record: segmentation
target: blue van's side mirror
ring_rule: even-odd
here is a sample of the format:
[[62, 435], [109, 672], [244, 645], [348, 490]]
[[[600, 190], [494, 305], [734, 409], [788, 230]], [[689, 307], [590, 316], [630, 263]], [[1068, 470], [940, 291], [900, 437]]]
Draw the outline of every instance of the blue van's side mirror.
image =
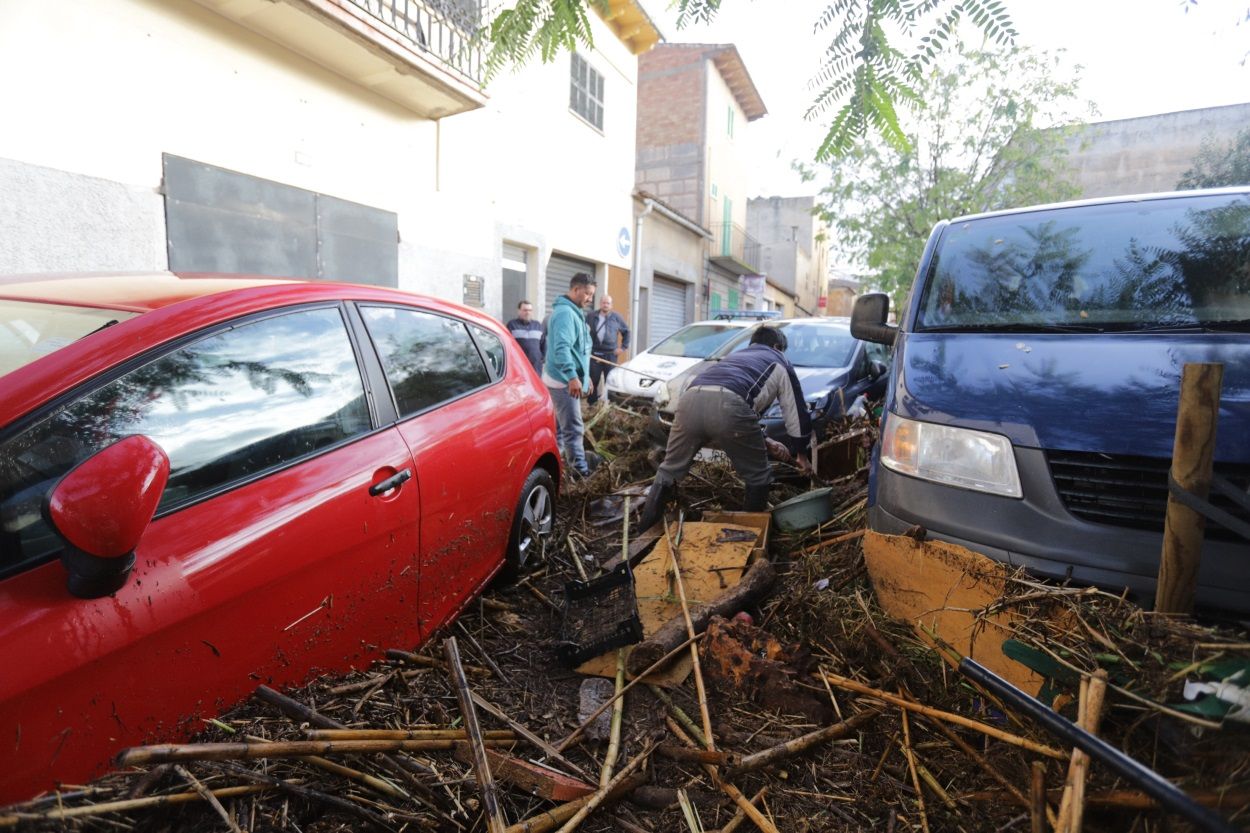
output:
[[889, 309], [889, 296], [884, 293], [869, 293], [858, 297], [855, 302], [851, 316], [850, 329], [852, 335], [861, 340], [893, 346], [898, 327], [886, 323]]

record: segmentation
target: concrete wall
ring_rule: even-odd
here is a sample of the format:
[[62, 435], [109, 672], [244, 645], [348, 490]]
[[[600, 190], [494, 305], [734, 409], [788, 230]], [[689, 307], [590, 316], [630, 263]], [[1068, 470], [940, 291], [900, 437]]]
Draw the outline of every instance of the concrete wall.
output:
[[[0, 248], [0, 275], [52, 271], [159, 271], [167, 268], [168, 262], [164, 240], [164, 201], [156, 188], [128, 185], [110, 180], [0, 158]], [[75, 222], [67, 222], [71, 212]]]
[[1205, 139], [1213, 138], [1220, 144], [1228, 145], [1239, 131], [1250, 128], [1250, 103], [1246, 103], [1091, 124], [1078, 130], [1067, 142], [1069, 164], [1073, 167], [1082, 198], [1155, 192], [1172, 190], [1184, 172], [1191, 167]]
[[[12, 160], [0, 182], [6, 201], [36, 199], [39, 187], [51, 202], [41, 218], [26, 214], [2, 236], [40, 241], [40, 254], [23, 265], [42, 271], [76, 267], [79, 261], [66, 256], [92, 228], [104, 231], [97, 258], [119, 269], [146, 269], [161, 261], [149, 253], [164, 250], [164, 231], [148, 221], [164, 213], [151, 204], [139, 209], [144, 221], [135, 220], [128, 206], [112, 201], [114, 213], [98, 216], [77, 199], [86, 190], [108, 203], [107, 193], [159, 194], [164, 152], [399, 213], [401, 238], [419, 238], [413, 208], [434, 185], [435, 134], [434, 125], [188, 0], [67, 0], [53, 4], [32, 0], [12, 0], [0, 5], [0, 74], [11, 81], [0, 86], [0, 112], [21, 129], [0, 130], [0, 157]], [[62, 172], [59, 178], [39, 174], [39, 168]], [[17, 266], [6, 259], [0, 270]]]
[[809, 196], [787, 197], [756, 197], [749, 201], [747, 217], [747, 232], [761, 243], [762, 268], [771, 280], [795, 296], [799, 312], [815, 313], [827, 271], [827, 243], [823, 238], [828, 232], [812, 213], [816, 198]]

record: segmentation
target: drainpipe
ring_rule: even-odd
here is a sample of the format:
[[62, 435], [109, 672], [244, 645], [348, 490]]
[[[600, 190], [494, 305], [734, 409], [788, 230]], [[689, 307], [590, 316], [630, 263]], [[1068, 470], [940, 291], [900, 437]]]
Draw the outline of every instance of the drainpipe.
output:
[[657, 206], [653, 199], [646, 198], [644, 202], [644, 209], [638, 216], [636, 222], [636, 230], [634, 238], [633, 265], [631, 272], [631, 290], [630, 325], [635, 354], [642, 349], [641, 344], [641, 334], [638, 328], [638, 318], [641, 278], [640, 273], [643, 236], [643, 222], [646, 217]]

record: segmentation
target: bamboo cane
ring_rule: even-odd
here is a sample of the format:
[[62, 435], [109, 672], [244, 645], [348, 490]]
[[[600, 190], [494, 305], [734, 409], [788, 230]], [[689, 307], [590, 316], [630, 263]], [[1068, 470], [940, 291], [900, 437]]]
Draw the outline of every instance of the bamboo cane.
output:
[[622, 647], [617, 649], [617, 663], [615, 681], [615, 702], [610, 726], [609, 743], [600, 776], [600, 787], [605, 789], [611, 780], [615, 761], [619, 753], [621, 729], [624, 705], [624, 698], [619, 696], [624, 686], [625, 660], [625, 651]]
[[653, 672], [661, 667], [698, 638], [696, 635], [686, 640], [659, 659], [628, 683], [619, 693], [601, 705], [569, 735], [554, 747], [557, 752], [563, 752], [572, 742], [578, 738], [595, 719], [614, 703], [617, 698], [623, 695]]
[[[993, 766], [976, 750], [941, 720], [930, 719], [931, 725], [935, 728], [973, 760], [988, 775], [1007, 791], [1023, 808], [1033, 808], [1033, 799], [1025, 794], [1005, 777], [999, 769]], [[1057, 823], [1057, 813], [1043, 799], [1044, 818], [1052, 824]], [[1034, 762], [1042, 767], [1042, 773], [1044, 777], [1044, 763]]]
[[[416, 773], [434, 774], [430, 768], [406, 756], [383, 754], [380, 759], [380, 763], [411, 787], [414, 797], [434, 813], [444, 825], [462, 831], [464, 827], [444, 810], [432, 790], [416, 777]], [[259, 685], [253, 693], [254, 697], [274, 707], [290, 719], [326, 729], [345, 729], [345, 725], [265, 685]]]
[[[465, 729], [412, 729], [408, 730], [396, 729], [307, 729], [305, 735], [307, 740], [464, 740], [468, 737]], [[511, 730], [483, 730], [481, 734], [484, 739], [517, 742], [517, 734]]]
[[921, 786], [914, 754], [911, 745], [908, 715], [906, 708], [900, 708], [903, 737], [903, 749], [915, 791], [922, 829], [924, 833], [930, 833], [923, 791]]
[[[509, 827], [504, 833], [548, 833], [569, 819], [594, 798], [596, 792], [581, 798], [557, 806]], [[634, 774], [620, 782], [608, 794], [606, 801], [614, 801], [643, 785], [646, 781], [645, 774]]]
[[677, 721], [698, 743], [700, 747], [706, 748], [707, 742], [702, 731], [685, 711], [681, 709], [663, 689], [653, 684], [648, 684], [649, 688], [657, 698], [663, 702], [671, 714]]
[[[740, 806], [736, 811], [735, 814], [725, 826], [721, 828], [720, 833], [732, 833], [738, 829], [747, 818], [746, 814]], [[764, 797], [769, 789], [766, 784], [749, 800], [752, 805], [759, 803]]]
[[[1058, 815], [1059, 819], [1056, 829], [1060, 833], [1080, 833], [1084, 811], [1086, 776], [1090, 762], [1089, 755], [1078, 749], [1073, 749], [1067, 777]], [[1087, 681], [1082, 677], [1079, 725], [1092, 734], [1097, 734], [1101, 720], [1107, 684], [1107, 672], [1099, 668]]]
[[[117, 766], [122, 767], [193, 761], [213, 761], [303, 757], [311, 755], [378, 753], [401, 751], [420, 751], [451, 750], [458, 741], [449, 739], [432, 740], [355, 740], [333, 741], [278, 741], [266, 743], [211, 743], [133, 747], [122, 751], [117, 758]], [[492, 740], [484, 741], [490, 747], [511, 747], [514, 741]]]
[[[702, 674], [698, 647], [692, 640], [690, 650], [698, 699], [707, 749], [714, 750], [715, 746], [707, 700], [707, 696]], [[682, 567], [678, 548], [669, 532], [667, 520], [665, 517], [665, 533], [668, 538], [670, 551], [674, 562], [674, 574], [688, 637], [693, 640], [696, 636], [682, 577]]]
[[[735, 786], [727, 780], [721, 779], [716, 768], [710, 765], [703, 765], [715, 784], [740, 808], [763, 833], [780, 833], [770, 819], [766, 816]], [[697, 747], [695, 743], [672, 718], [666, 718], [666, 725], [673, 734], [688, 747]]]
[[1060, 760], [1066, 760], [1069, 756], [1061, 751], [1006, 732], [964, 716], [932, 708], [880, 690], [824, 670], [817, 672], [832, 684], [844, 689], [871, 696], [907, 710], [968, 728], [1031, 752]]
[[721, 766], [735, 766], [741, 763], [743, 756], [734, 752], [722, 750], [693, 749], [683, 746], [671, 744], [659, 744], [656, 748], [656, 754], [674, 760]]
[[[58, 808], [40, 813], [16, 813], [0, 817], [0, 827], [11, 827], [23, 822], [38, 821], [57, 821], [99, 815], [120, 813], [203, 800], [203, 796], [196, 790], [179, 793], [114, 801], [69, 808]], [[211, 794], [219, 799], [250, 795], [274, 789], [267, 785], [225, 787], [212, 790]]]
[[860, 538], [865, 534], [866, 530], [860, 529], [835, 536], [818, 542], [798, 550], [795, 554], [809, 554], [828, 546]]
[[732, 775], [755, 770], [802, 753], [819, 744], [847, 736], [875, 718], [881, 713], [881, 709], [870, 709], [855, 715], [844, 721], [817, 730], [745, 757], [741, 761], [733, 770]]
[[1040, 761], [1033, 761], [1031, 769], [1030, 800], [1028, 805], [1030, 809], [1031, 833], [1045, 833], [1050, 809], [1046, 799], [1045, 786], [1045, 764]]
[[639, 753], [625, 765], [623, 769], [606, 785], [593, 795], [587, 803], [581, 808], [559, 829], [558, 833], [571, 833], [584, 819], [607, 799], [613, 789], [622, 782], [647, 759], [654, 745], [650, 740]]
[[[318, 756], [309, 756], [299, 760], [324, 770], [356, 782], [385, 795], [400, 799], [410, 799], [409, 794], [396, 786], [382, 779]], [[270, 739], [255, 736], [247, 735], [246, 740], [253, 743], [273, 743]]]
[[203, 799], [219, 816], [233, 833], [243, 833], [237, 823], [220, 802], [197, 778], [184, 767], [177, 764], [174, 769]]
[[[590, 776], [579, 766], [562, 755], [553, 747], [522, 724], [514, 720], [496, 706], [474, 691], [471, 694], [476, 705], [488, 713], [511, 726], [513, 730], [545, 753], [549, 757], [562, 763], [583, 779], [590, 780]], [[490, 732], [484, 733], [489, 736]]]
[[473, 756], [473, 769], [483, 799], [488, 829], [492, 833], [503, 833], [508, 826], [498, 799], [495, 782], [492, 776], [468, 683], [461, 666], [457, 640], [453, 635], [445, 639], [443, 644], [449, 670], [452, 677]]

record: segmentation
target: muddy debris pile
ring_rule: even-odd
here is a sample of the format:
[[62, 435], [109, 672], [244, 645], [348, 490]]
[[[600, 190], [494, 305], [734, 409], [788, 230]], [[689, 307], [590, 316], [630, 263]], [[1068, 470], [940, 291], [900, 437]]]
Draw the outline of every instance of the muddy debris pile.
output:
[[[664, 525], [641, 531], [632, 529], [656, 463], [643, 437], [644, 417], [614, 405], [588, 420], [588, 441], [601, 461], [589, 478], [563, 485], [556, 528], [537, 566], [514, 584], [498, 583], [422, 649], [396, 645], [370, 669], [281, 692], [260, 685], [250, 701], [208, 720], [192, 743], [130, 749], [112, 775], [0, 811], [0, 826], [34, 830], [239, 831], [631, 831], [892, 831], [1111, 830], [1245, 829], [1250, 823], [1250, 727], [1246, 725], [1250, 635], [1233, 624], [1151, 615], [1123, 598], [1092, 589], [1045, 584], [925, 540], [924, 529], [895, 539], [864, 532], [868, 449], [875, 429], [869, 421], [850, 424], [821, 446], [816, 482], [779, 466], [773, 504], [820, 486], [829, 488], [829, 521], [801, 532], [780, 534], [764, 515], [739, 514], [742, 484], [716, 455], [696, 463]], [[957, 670], [969, 654], [1002, 671], [1028, 693], [1181, 789], [1207, 817], [1164, 813], [1150, 791], [1044, 729], [1019, 706]], [[615, 600], [588, 609], [616, 622], [636, 612], [644, 641], [570, 666], [559, 660], [561, 646], [607, 636], [565, 616], [567, 592], [617, 568], [628, 571], [632, 593], [627, 611]]]

